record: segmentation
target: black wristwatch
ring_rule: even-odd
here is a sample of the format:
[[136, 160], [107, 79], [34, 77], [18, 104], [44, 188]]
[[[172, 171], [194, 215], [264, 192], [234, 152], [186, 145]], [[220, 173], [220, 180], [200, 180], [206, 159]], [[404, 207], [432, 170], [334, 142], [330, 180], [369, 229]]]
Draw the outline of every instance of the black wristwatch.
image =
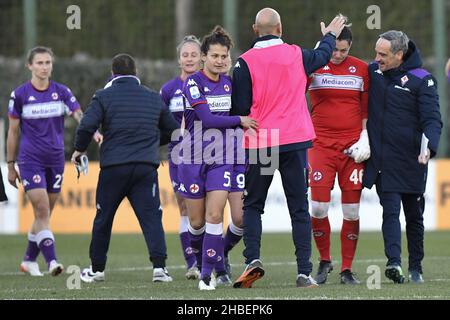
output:
[[326, 34], [329, 34], [335, 38], [336, 40], [337, 36], [336, 33], [332, 31], [330, 31]]

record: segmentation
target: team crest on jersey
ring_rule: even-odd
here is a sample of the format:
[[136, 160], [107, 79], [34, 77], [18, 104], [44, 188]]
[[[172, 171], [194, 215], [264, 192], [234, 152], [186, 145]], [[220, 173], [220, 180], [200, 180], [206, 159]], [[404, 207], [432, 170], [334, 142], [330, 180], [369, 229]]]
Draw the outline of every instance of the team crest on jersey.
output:
[[350, 66], [348, 69], [350, 73], [356, 73], [357, 69], [355, 66]]
[[198, 99], [200, 97], [200, 93], [198, 87], [196, 86], [194, 86], [190, 88], [189, 91], [192, 98], [193, 99]]
[[313, 179], [314, 181], [318, 181], [322, 180], [323, 176], [323, 175], [320, 171], [316, 171], [314, 172], [313, 173]]
[[199, 186], [196, 184], [192, 184], [189, 188], [190, 192], [193, 194], [195, 194], [199, 192]]
[[74, 103], [76, 102], [76, 99], [73, 95], [70, 100], [73, 104]]
[[33, 182], [37, 184], [41, 182], [41, 178], [40, 175], [34, 175], [32, 179], [33, 179]]
[[206, 251], [208, 256], [210, 257], [214, 257], [216, 255], [216, 251], [215, 250], [211, 248], [212, 249], [209, 249]]
[[192, 247], [188, 247], [185, 249], [185, 253], [189, 255], [193, 254], [194, 252], [193, 253], [193, 248]]
[[230, 87], [226, 84], [224, 85], [224, 89], [227, 93], [228, 92], [230, 91]]
[[409, 80], [409, 79], [405, 74], [405, 76], [401, 78], [401, 83], [403, 87]]
[[57, 93], [55, 92], [53, 93], [52, 94], [52, 98], [53, 100], [57, 100], [59, 97]]

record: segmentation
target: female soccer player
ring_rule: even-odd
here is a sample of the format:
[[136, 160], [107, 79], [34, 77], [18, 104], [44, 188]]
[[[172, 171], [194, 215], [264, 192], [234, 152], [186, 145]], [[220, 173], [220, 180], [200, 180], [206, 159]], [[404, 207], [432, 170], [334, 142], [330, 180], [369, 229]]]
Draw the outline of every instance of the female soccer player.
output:
[[185, 114], [186, 133], [181, 144], [183, 152], [182, 162], [179, 166], [180, 191], [186, 202], [190, 222], [188, 226], [193, 250], [198, 252], [197, 261], [201, 261], [201, 279], [199, 283], [199, 290], [214, 290], [215, 286], [211, 278], [212, 272], [218, 261], [222, 260], [223, 244], [222, 236], [223, 230], [223, 213], [232, 183], [232, 176], [234, 161], [234, 148], [232, 148], [231, 161], [227, 161], [226, 129], [240, 125], [246, 128], [257, 128], [257, 123], [249, 117], [229, 116], [229, 111], [231, 107], [231, 79], [224, 74], [232, 42], [231, 38], [222, 27], [218, 26], [202, 40], [201, 55], [205, 67], [186, 79], [183, 90], [183, 94], [186, 99]]
[[[190, 76], [199, 70], [201, 62], [200, 42], [193, 34], [185, 37], [177, 47], [178, 62], [181, 69], [181, 74], [177, 77], [169, 81], [163, 85], [160, 94], [164, 102], [181, 126], [183, 121], [184, 107], [182, 94], [183, 82]], [[168, 146], [169, 154], [169, 169], [170, 177], [176, 197], [181, 217], [179, 232], [181, 244], [187, 267], [186, 279], [197, 279], [200, 275], [195, 255], [192, 251], [188, 229], [189, 220], [184, 199], [178, 192], [179, 185], [178, 172], [178, 168], [171, 159], [170, 154], [173, 149], [180, 141], [171, 141]]]
[[[337, 39], [331, 60], [326, 66], [314, 72], [311, 76], [309, 87], [312, 107], [312, 119], [317, 137], [314, 141], [314, 147], [310, 149], [308, 154], [311, 167], [310, 176], [310, 182], [312, 199], [311, 208], [313, 236], [320, 254], [320, 263], [315, 280], [320, 284], [325, 283], [328, 275], [333, 269], [330, 252], [330, 224], [328, 218], [328, 211], [331, 199], [331, 191], [337, 174], [340, 187], [342, 191], [342, 202], [343, 220], [341, 232], [341, 243], [342, 263], [340, 276], [342, 284], [360, 284], [352, 271], [352, 263], [356, 250], [359, 233], [359, 210], [362, 187], [362, 177], [364, 166], [362, 162], [370, 156], [370, 148], [366, 129], [369, 79], [367, 63], [348, 54], [352, 43], [352, 31], [346, 25]], [[353, 150], [352, 154], [345, 155], [343, 150]]]
[[[52, 276], [56, 276], [63, 272], [63, 265], [57, 261], [54, 242], [54, 236], [50, 229], [50, 216], [61, 191], [65, 161], [64, 156], [64, 119], [65, 113], [71, 115], [79, 122], [82, 116], [80, 106], [70, 89], [63, 85], [50, 80], [52, 72], [54, 55], [50, 48], [42, 47], [37, 47], [30, 50], [27, 60], [27, 65], [31, 73], [31, 80], [18, 87], [12, 92], [9, 105], [9, 128], [7, 142], [8, 182], [17, 189], [17, 181], [21, 182], [33, 208], [35, 219], [28, 235], [28, 246], [20, 270], [34, 276], [42, 276], [36, 259], [41, 251], [47, 263], [48, 271]], [[95, 138], [97, 142], [101, 142], [102, 136], [97, 134]]]

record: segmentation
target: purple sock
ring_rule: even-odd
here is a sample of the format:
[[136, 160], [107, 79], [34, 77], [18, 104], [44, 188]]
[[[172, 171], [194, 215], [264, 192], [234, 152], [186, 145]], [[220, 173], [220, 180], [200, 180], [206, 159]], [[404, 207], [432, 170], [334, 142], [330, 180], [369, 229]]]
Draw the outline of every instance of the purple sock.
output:
[[56, 260], [55, 248], [54, 243], [54, 237], [51, 231], [47, 230], [43, 230], [36, 235], [36, 239], [38, 244], [47, 263], [49, 266], [51, 261]]
[[240, 228], [235, 227], [235, 226], [230, 224], [227, 229], [226, 236], [225, 234], [224, 241], [224, 252], [225, 256], [228, 256], [228, 252], [242, 239], [243, 230]]
[[35, 262], [40, 252], [40, 250], [36, 242], [36, 236], [33, 234], [29, 233], [28, 236], [28, 244], [24, 258], [24, 261], [28, 261]]
[[222, 228], [222, 224], [211, 224], [207, 223], [206, 230], [204, 238], [203, 247], [202, 265], [201, 272], [201, 278], [203, 279], [211, 276], [212, 271], [216, 265], [223, 250], [223, 245], [222, 234], [218, 232]]
[[192, 267], [196, 262], [197, 260], [192, 247], [191, 248], [191, 243], [189, 234], [188, 232], [184, 232], [179, 234], [184, 256], [187, 266], [188, 269]]
[[203, 230], [202, 233], [198, 235], [194, 235], [190, 230], [188, 233], [189, 235], [191, 247], [194, 254], [196, 258], [197, 264], [197, 265], [200, 269], [202, 265], [202, 250], [205, 232]]
[[216, 263], [214, 268], [215, 268], [216, 273], [221, 273], [226, 272], [224, 257], [223, 245], [224, 243], [224, 238], [222, 238], [222, 249], [219, 255], [218, 260]]

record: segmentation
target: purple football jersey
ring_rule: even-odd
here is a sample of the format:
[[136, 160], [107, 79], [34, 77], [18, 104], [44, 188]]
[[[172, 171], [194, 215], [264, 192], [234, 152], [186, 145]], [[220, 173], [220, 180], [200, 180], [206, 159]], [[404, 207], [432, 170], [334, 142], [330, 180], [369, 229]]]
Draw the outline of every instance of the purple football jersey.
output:
[[13, 91], [11, 95], [9, 106], [9, 116], [20, 120], [21, 138], [18, 159], [19, 164], [31, 165], [35, 164], [47, 167], [58, 167], [64, 164], [64, 115], [70, 115], [75, 111], [81, 107], [71, 92], [66, 86], [50, 81], [48, 89], [42, 91], [36, 90], [32, 85], [30, 80], [24, 84]]
[[[165, 84], [161, 87], [160, 94], [162, 99], [171, 112], [175, 119], [179, 124], [181, 126], [184, 110], [183, 97], [182, 92], [183, 86], [183, 82], [180, 77], [176, 77]], [[171, 141], [168, 146], [169, 153], [181, 140], [181, 136], [179, 141]]]
[[[183, 158], [184, 161], [191, 161], [191, 163], [202, 163], [209, 162], [213, 159], [221, 158], [222, 163], [226, 163], [226, 128], [214, 129], [221, 134], [222, 141], [211, 138], [210, 134], [215, 134], [212, 130], [205, 135], [207, 128], [202, 127], [201, 134], [199, 138], [199, 132], [195, 132], [196, 124], [198, 127], [200, 120], [194, 110], [197, 105], [204, 104], [208, 104], [211, 113], [217, 116], [228, 116], [231, 108], [231, 80], [229, 76], [220, 75], [218, 82], [210, 79], [200, 70], [185, 80], [183, 88], [183, 95], [187, 101], [185, 108], [185, 126], [190, 135], [191, 151], [190, 159]], [[203, 151], [207, 148], [210, 150], [216, 150], [222, 154], [216, 155], [212, 153], [208, 160], [207, 153], [203, 154]], [[183, 144], [190, 142], [184, 139]], [[233, 153], [233, 147], [230, 152]], [[233, 158], [233, 154], [231, 154], [231, 159]]]

